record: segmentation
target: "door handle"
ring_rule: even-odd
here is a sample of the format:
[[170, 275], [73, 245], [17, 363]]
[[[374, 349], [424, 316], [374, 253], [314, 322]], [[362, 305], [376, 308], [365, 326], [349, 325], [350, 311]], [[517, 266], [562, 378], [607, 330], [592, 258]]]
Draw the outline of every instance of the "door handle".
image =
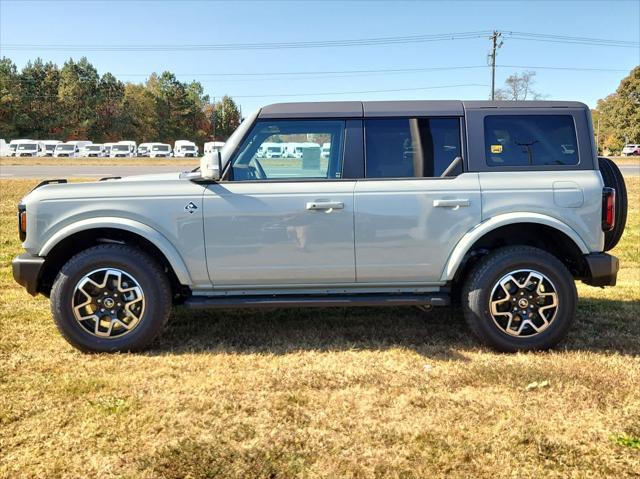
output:
[[324, 210], [328, 212], [337, 209], [344, 209], [344, 202], [320, 201], [318, 202], [306, 202], [306, 210]]
[[465, 207], [470, 206], [470, 201], [467, 199], [438, 199], [433, 201], [433, 207], [451, 207], [456, 209], [460, 207]]

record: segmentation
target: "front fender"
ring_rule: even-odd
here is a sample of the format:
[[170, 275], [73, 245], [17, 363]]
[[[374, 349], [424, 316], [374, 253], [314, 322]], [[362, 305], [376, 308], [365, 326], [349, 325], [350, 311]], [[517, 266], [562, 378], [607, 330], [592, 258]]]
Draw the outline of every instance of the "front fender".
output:
[[159, 232], [147, 225], [137, 221], [129, 219], [116, 217], [98, 217], [81, 220], [65, 226], [56, 232], [46, 241], [38, 252], [38, 256], [44, 257], [62, 240], [78, 232], [99, 228], [108, 228], [124, 230], [141, 236], [155, 245], [163, 254], [171, 266], [181, 284], [187, 285], [191, 285], [192, 281], [187, 268], [180, 254], [169, 240]]
[[452, 281], [465, 256], [479, 239], [488, 233], [500, 227], [520, 223], [535, 223], [551, 227], [560, 231], [569, 237], [573, 241], [583, 254], [588, 254], [589, 250], [584, 242], [576, 232], [570, 227], [556, 218], [542, 214], [527, 212], [513, 212], [493, 217], [481, 223], [471, 230], [457, 243], [446, 264], [441, 277], [441, 281]]

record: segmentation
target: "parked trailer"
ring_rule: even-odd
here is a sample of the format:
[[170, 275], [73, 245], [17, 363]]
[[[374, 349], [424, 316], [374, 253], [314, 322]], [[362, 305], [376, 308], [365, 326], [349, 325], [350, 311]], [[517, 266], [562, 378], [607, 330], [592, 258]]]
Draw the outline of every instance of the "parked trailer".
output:
[[170, 144], [158, 143], [151, 143], [149, 151], [148, 156], [152, 158], [159, 158], [164, 157], [164, 158], [172, 156], [172, 149]]
[[123, 140], [116, 143], [111, 147], [110, 154], [110, 158], [125, 157], [134, 157], [136, 154], [136, 141], [127, 141]]
[[179, 157], [198, 157], [198, 149], [197, 145], [193, 142], [186, 140], [176, 140], [174, 146], [174, 156]]

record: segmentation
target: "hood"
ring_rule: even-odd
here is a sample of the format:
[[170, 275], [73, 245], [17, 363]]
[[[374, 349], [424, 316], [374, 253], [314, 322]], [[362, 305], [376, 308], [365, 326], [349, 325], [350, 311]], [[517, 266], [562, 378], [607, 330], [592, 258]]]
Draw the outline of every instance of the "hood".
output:
[[156, 196], [176, 187], [183, 183], [189, 183], [189, 179], [180, 179], [181, 172], [171, 172], [169, 173], [162, 173], [130, 176], [126, 177], [92, 181], [67, 183], [66, 180], [49, 180], [41, 183], [37, 186], [22, 199], [22, 203], [68, 199], [74, 199], [104, 197], [133, 197]]

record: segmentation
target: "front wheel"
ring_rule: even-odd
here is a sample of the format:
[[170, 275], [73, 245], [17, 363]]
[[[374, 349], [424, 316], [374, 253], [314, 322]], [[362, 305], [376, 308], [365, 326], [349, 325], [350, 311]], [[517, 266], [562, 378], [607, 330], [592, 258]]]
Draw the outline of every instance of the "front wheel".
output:
[[89, 248], [72, 257], [62, 268], [55, 280], [51, 293], [51, 307], [55, 323], [63, 336], [71, 345], [85, 352], [137, 351], [144, 348], [163, 330], [168, 320], [171, 308], [171, 290], [168, 278], [157, 262], [141, 251], [130, 246], [117, 244], [104, 244]]
[[484, 344], [503, 352], [511, 352], [550, 349], [566, 336], [575, 315], [577, 293], [572, 276], [565, 266], [554, 256], [541, 249], [525, 246], [501, 248], [492, 252], [479, 261], [469, 274], [463, 287], [462, 300], [466, 320], [471, 330]]

